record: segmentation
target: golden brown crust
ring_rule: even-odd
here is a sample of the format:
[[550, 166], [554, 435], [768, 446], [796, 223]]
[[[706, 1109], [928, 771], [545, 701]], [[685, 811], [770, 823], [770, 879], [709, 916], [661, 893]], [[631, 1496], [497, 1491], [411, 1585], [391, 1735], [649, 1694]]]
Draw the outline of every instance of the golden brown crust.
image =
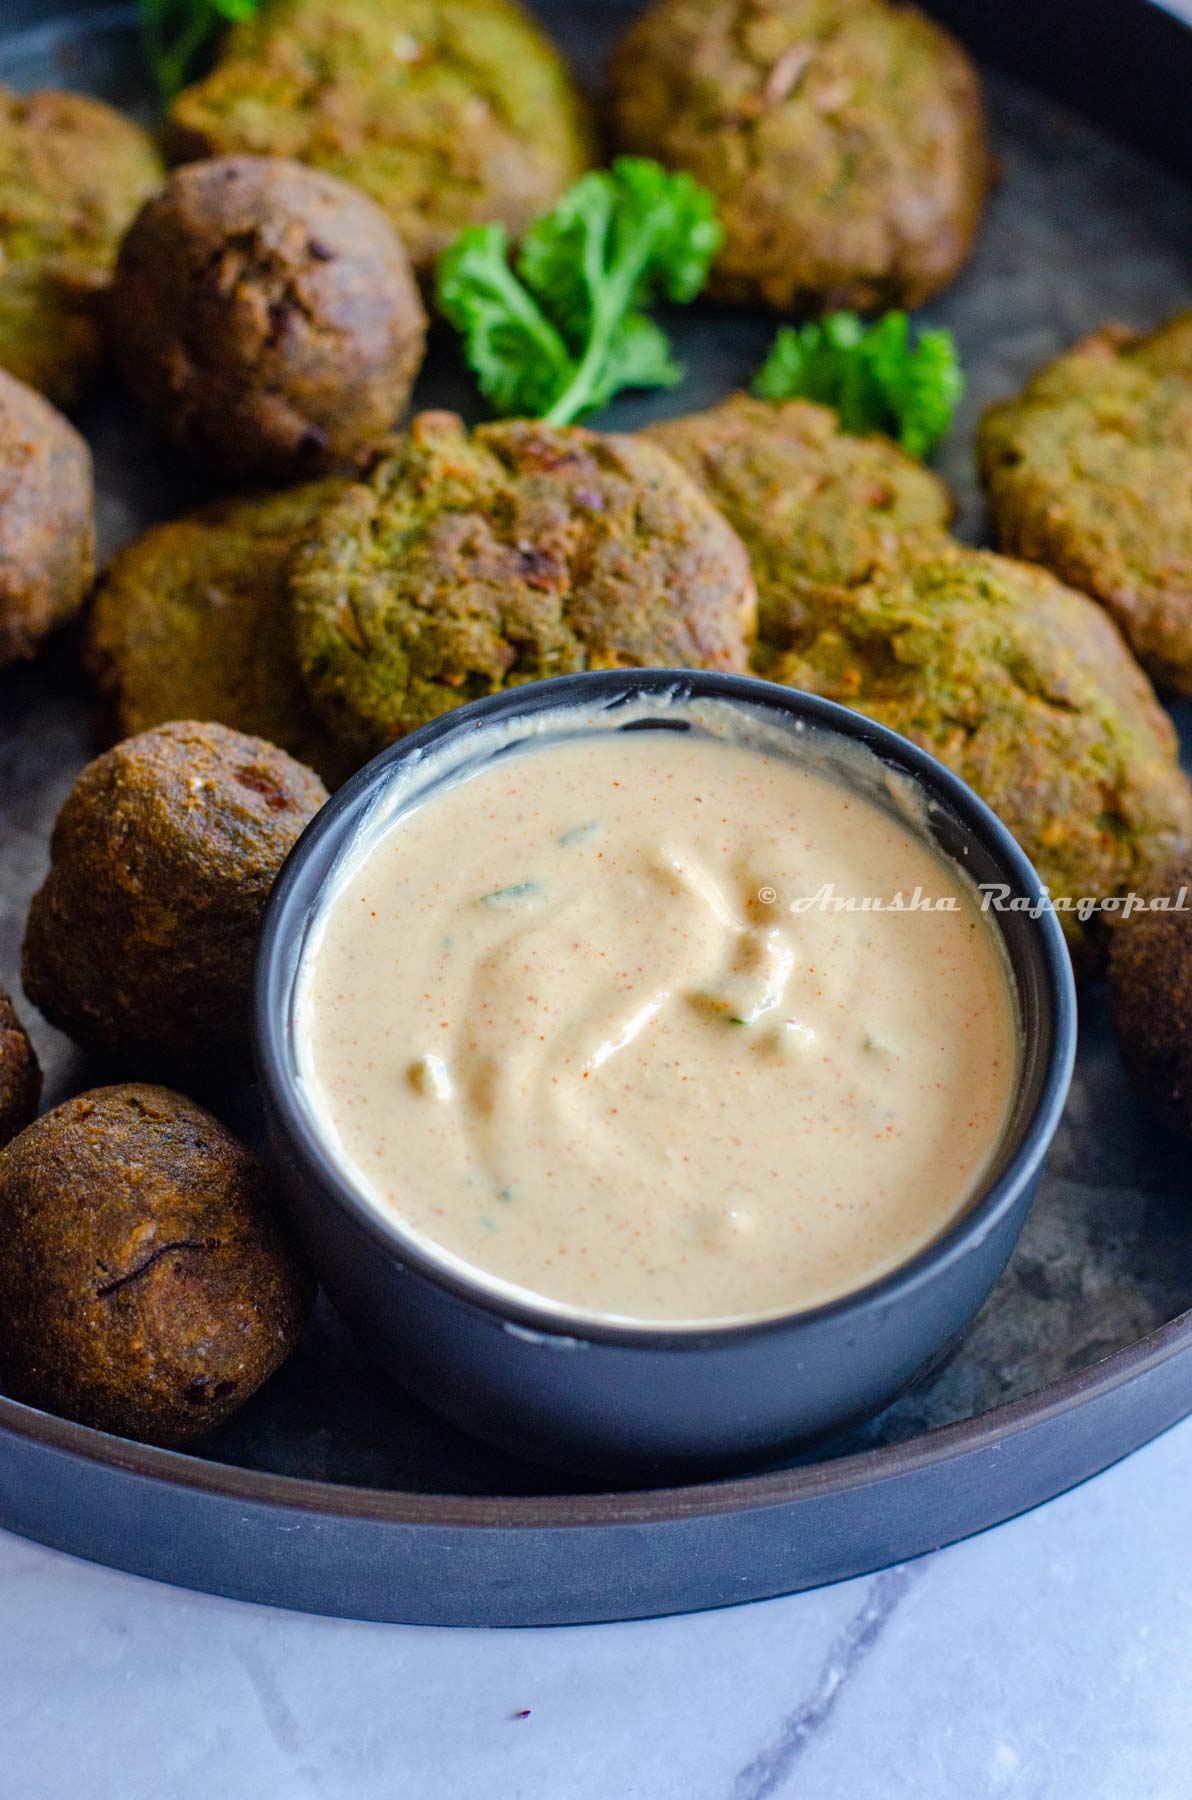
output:
[[163, 1445], [186, 1441], [229, 1417], [285, 1359], [301, 1335], [314, 1289], [276, 1221], [272, 1192], [262, 1166], [208, 1113], [176, 1093], [156, 1086], [126, 1085], [93, 1090], [45, 1114], [0, 1154], [0, 1218], [6, 1250], [0, 1261], [0, 1380], [12, 1397], [101, 1429]]

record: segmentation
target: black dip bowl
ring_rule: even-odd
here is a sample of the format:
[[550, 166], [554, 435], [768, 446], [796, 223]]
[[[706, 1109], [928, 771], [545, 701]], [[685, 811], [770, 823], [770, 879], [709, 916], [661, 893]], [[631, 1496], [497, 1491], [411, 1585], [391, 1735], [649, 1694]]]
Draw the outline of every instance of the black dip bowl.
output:
[[[273, 891], [261, 941], [256, 988], [257, 1049], [272, 1142], [290, 1206], [309, 1259], [334, 1303], [405, 1387], [467, 1431], [513, 1451], [619, 1479], [648, 1479], [744, 1464], [809, 1444], [883, 1408], [954, 1343], [982, 1304], [1019, 1237], [1068, 1088], [1077, 1033], [1073, 980], [1062, 932], [1028, 860], [995, 815], [955, 776], [907, 740], [833, 703], [751, 678], [650, 670], [580, 675], [519, 687], [451, 712], [389, 749], [355, 776], [317, 816], [293, 851]], [[996, 884], [1021, 904], [990, 912], [1004, 943], [1017, 1001], [1022, 1040], [1016, 1097], [993, 1165], [970, 1205], [927, 1247], [877, 1282], [820, 1307], [758, 1322], [709, 1328], [623, 1325], [504, 1295], [439, 1264], [423, 1245], [358, 1193], [321, 1138], [301, 1088], [293, 1020], [296, 979], [305, 944], [329, 881], [362, 827], [388, 797], [395, 820], [413, 799], [434, 793], [434, 766], [445, 754], [474, 767], [495, 753], [491, 727], [502, 727], [501, 754], [523, 720], [541, 755], [574, 708], [599, 716], [602, 729], [676, 728], [675, 699], [735, 703], [806, 744], [809, 729], [825, 764], [838, 744], [843, 764], [864, 745], [894, 781], [910, 776], [926, 827], [941, 850], [979, 884]], [[404, 789], [394, 808], [389, 788], [396, 777]]]

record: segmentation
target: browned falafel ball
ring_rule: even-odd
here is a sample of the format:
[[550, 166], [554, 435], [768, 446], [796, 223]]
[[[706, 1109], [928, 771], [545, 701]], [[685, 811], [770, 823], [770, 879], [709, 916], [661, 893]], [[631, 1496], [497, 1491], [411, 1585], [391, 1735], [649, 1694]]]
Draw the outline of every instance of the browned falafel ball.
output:
[[[1146, 910], [1121, 920], [1112, 934], [1109, 968], [1109, 991], [1111, 1016], [1122, 1055], [1130, 1073], [1164, 1119], [1176, 1129], [1192, 1136], [1192, 912], [1171, 909]], [[1151, 883], [1152, 889], [1170, 899], [1178, 898], [1181, 888], [1192, 892], [1192, 864], [1177, 865], [1163, 882]]]
[[24, 989], [48, 1020], [89, 1050], [164, 1059], [171, 1068], [240, 1067], [248, 1058], [252, 966], [260, 923], [272, 884], [291, 846], [328, 796], [314, 773], [265, 741], [214, 724], [174, 721], [126, 740], [93, 761], [78, 777], [58, 817], [52, 838], [50, 871], [30, 906], [22, 962]]
[[756, 593], [745, 547], [711, 501], [663, 449], [643, 439], [514, 419], [486, 425], [469, 434], [458, 416], [423, 413], [366, 481], [351, 486], [323, 512], [295, 560], [291, 579], [298, 658], [316, 704], [341, 741], [366, 756], [452, 707], [512, 685], [582, 670], [658, 666], [744, 671], [756, 627]]
[[121, 246], [110, 303], [112, 342], [124, 375], [161, 432], [177, 449], [214, 464], [225, 477], [289, 479], [345, 464], [392, 425], [404, 409], [424, 351], [426, 318], [405, 250], [379, 207], [360, 191], [333, 176], [281, 158], [237, 156], [192, 164], [174, 172], [162, 190], [142, 208]]
[[611, 62], [611, 112], [618, 145], [688, 172], [715, 194], [726, 237], [710, 283], [711, 291], [732, 302], [761, 302], [781, 311], [822, 306], [917, 305], [950, 281], [968, 257], [991, 177], [979, 77], [961, 46], [914, 7], [880, 0], [656, 0], [626, 33]]
[[0, 1147], [6, 1144], [29, 1124], [36, 1115], [42, 1084], [41, 1070], [33, 1046], [8, 994], [0, 988]]
[[134, 1084], [95, 1089], [39, 1118], [0, 1155], [0, 1220], [6, 1251], [0, 1262], [0, 1381], [12, 1397], [97, 1428], [162, 1445], [181, 1443], [225, 1420], [282, 1364], [302, 1333], [314, 1290], [276, 1221], [268, 1178], [258, 1161], [207, 1111], [163, 1087]]
[[89, 588], [94, 570], [95, 540], [93, 476], [90, 452], [80, 435], [41, 395], [0, 369], [0, 667], [33, 654], [44, 637], [74, 614]]

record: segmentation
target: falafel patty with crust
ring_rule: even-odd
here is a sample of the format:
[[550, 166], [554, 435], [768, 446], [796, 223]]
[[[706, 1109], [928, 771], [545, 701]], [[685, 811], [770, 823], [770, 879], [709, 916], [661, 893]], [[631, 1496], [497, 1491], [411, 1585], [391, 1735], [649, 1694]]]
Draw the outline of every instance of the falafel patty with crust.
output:
[[708, 498], [663, 449], [642, 439], [519, 420], [482, 425], [472, 435], [454, 413], [422, 413], [372, 474], [324, 510], [292, 565], [291, 588], [298, 660], [322, 717], [345, 746], [364, 758], [452, 707], [516, 684], [581, 670], [670, 665], [741, 672], [756, 627], [756, 594], [745, 547]]
[[322, 510], [344, 490], [344, 481], [331, 478], [278, 492], [219, 500], [183, 518], [155, 526], [114, 556], [98, 586], [89, 612], [86, 662], [102, 696], [106, 734], [115, 740], [179, 718], [213, 722], [268, 740], [315, 769], [329, 786], [338, 785], [356, 766], [336, 748], [313, 710], [294, 662], [286, 576], [293, 552]]
[[267, 0], [254, 17], [230, 30], [213, 73], [178, 96], [171, 109], [174, 145], [180, 160], [244, 152], [292, 157], [354, 182], [387, 212], [418, 271], [428, 275], [439, 253], [467, 226], [501, 219], [517, 237], [594, 159], [588, 112], [561, 57], [515, 0]]
[[79, 401], [101, 361], [102, 345], [96, 298], [108, 285], [120, 238], [141, 205], [164, 179], [164, 168], [150, 139], [133, 123], [102, 102], [78, 93], [43, 91], [25, 97], [0, 88], [0, 365], [66, 407]]
[[[775, 667], [775, 678], [853, 707], [915, 741], [967, 781], [1012, 830], [1054, 896], [1102, 898], [1142, 889], [1192, 842], [1192, 790], [1178, 766], [1175, 729], [1105, 611], [1043, 571], [994, 554], [948, 545], [924, 548], [850, 592], [825, 597], [801, 643]], [[1079, 971], [1089, 972], [1103, 956], [1102, 931], [1060, 912]]]
[[710, 292], [731, 302], [764, 304], [783, 312], [831, 306], [915, 306], [949, 283], [967, 258], [986, 199], [990, 175], [979, 77], [961, 46], [913, 6], [869, 0], [654, 0], [615, 51], [610, 68], [612, 120], [619, 146], [687, 171], [715, 195], [726, 238], [710, 282]]
[[759, 621], [754, 667], [764, 675], [775, 654], [789, 648], [814, 622], [819, 591], [856, 586], [902, 553], [903, 544], [945, 531], [953, 512], [952, 495], [940, 479], [883, 436], [848, 436], [831, 409], [802, 399], [775, 404], [740, 393], [706, 412], [680, 417], [648, 428], [643, 434], [669, 451], [705, 489], [746, 544], [758, 589]]
[[0, 369], [0, 667], [33, 655], [46, 635], [72, 617], [84, 599], [94, 574], [95, 531], [92, 459], [85, 441], [40, 393]]
[[1038, 372], [1019, 397], [987, 411], [979, 431], [979, 460], [1000, 545], [1008, 552], [1039, 563], [1104, 604], [1155, 681], [1181, 695], [1192, 695], [1192, 313], [1175, 320], [1150, 339], [1140, 339], [1123, 327], [1108, 326]]
[[24, 991], [48, 1020], [86, 1049], [184, 1070], [240, 1070], [248, 1065], [252, 972], [261, 921], [274, 880], [294, 842], [328, 796], [317, 776], [273, 745], [215, 724], [181, 721], [160, 726], [116, 745], [82, 770], [59, 812], [52, 835], [50, 868], [30, 907], [21, 955]]

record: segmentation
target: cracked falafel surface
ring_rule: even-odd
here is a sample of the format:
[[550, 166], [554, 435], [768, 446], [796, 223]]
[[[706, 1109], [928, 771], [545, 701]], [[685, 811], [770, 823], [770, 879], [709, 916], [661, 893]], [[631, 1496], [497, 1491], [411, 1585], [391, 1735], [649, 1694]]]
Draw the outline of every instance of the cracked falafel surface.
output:
[[688, 172], [715, 194], [726, 240], [712, 272], [710, 292], [728, 301], [765, 304], [781, 312], [836, 306], [917, 305], [951, 281], [968, 255], [985, 202], [990, 173], [979, 78], [961, 46], [914, 7], [880, 0], [655, 0], [621, 40], [610, 65], [611, 115], [619, 146]]
[[1140, 338], [1122, 326], [1107, 326], [1038, 372], [1019, 397], [989, 409], [981, 423], [978, 441], [979, 462], [1001, 548], [1042, 565], [1104, 604], [1155, 681], [1179, 695], [1192, 695], [1192, 312], [1175, 318], [1150, 338]]
[[175, 150], [184, 159], [245, 153], [289, 156], [354, 182], [386, 211], [420, 273], [429, 274], [439, 253], [467, 226], [501, 219], [516, 237], [591, 164], [594, 146], [586, 108], [559, 53], [515, 0], [267, 0], [254, 17], [230, 30], [213, 73], [178, 96], [171, 109]]
[[508, 686], [585, 669], [676, 666], [743, 672], [756, 626], [756, 593], [745, 548], [715, 506], [664, 450], [642, 439], [515, 419], [482, 426], [471, 434], [453, 413], [421, 414], [365, 482], [353, 484], [322, 514], [293, 564], [291, 586], [298, 660], [322, 717], [345, 746], [366, 757], [450, 708]]

